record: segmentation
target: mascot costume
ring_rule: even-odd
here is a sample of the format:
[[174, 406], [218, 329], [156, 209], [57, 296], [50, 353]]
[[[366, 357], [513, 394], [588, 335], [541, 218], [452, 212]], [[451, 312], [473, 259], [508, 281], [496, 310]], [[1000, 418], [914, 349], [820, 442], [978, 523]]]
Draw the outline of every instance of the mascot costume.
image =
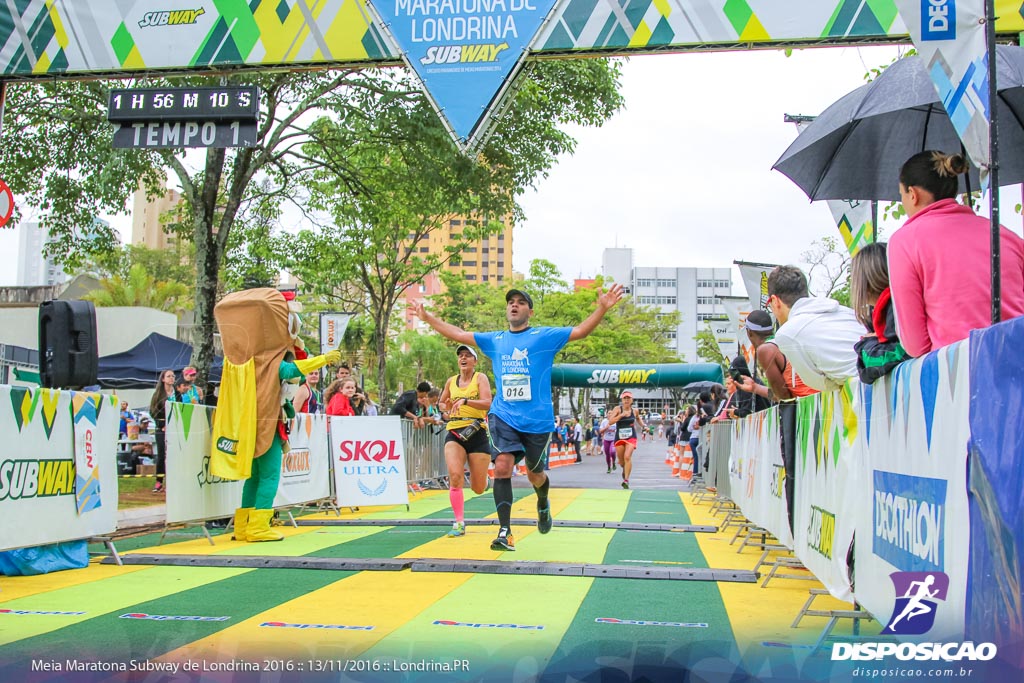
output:
[[280, 479], [283, 454], [288, 451], [288, 421], [296, 415], [290, 400], [308, 372], [338, 361], [340, 354], [337, 350], [321, 356], [296, 360], [294, 351], [300, 323], [281, 292], [269, 287], [230, 294], [216, 305], [214, 311], [224, 350], [224, 368], [213, 428], [210, 467], [211, 474], [230, 480], [245, 479], [240, 508], [236, 510], [234, 521], [235, 539], [250, 542], [283, 540], [283, 536], [271, 529], [274, 502]]

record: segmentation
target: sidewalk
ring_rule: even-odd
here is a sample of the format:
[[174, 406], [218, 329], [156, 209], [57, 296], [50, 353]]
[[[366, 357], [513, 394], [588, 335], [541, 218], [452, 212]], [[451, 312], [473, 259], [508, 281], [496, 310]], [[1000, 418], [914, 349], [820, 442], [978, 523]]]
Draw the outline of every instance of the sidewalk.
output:
[[117, 514], [117, 529], [121, 530], [163, 523], [166, 518], [166, 504], [160, 504], [158, 505], [121, 509]]

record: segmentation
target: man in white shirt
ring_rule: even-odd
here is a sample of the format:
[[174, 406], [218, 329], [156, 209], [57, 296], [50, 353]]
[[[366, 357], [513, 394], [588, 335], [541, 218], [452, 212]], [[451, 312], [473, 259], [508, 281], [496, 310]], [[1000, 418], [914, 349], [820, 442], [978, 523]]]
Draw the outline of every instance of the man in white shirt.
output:
[[857, 377], [857, 355], [853, 347], [864, 335], [864, 329], [851, 309], [832, 299], [810, 297], [806, 278], [800, 269], [792, 266], [778, 266], [768, 277], [769, 305], [781, 325], [772, 340], [784, 354], [805, 384], [820, 391], [833, 391], [842, 387], [848, 377]]

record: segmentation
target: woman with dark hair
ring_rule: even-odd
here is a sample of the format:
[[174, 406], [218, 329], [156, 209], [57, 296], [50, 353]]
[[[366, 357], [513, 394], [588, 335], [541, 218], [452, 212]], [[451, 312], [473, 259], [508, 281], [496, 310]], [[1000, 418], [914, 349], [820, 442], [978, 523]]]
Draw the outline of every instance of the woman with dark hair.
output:
[[858, 374], [862, 383], [869, 384], [887, 374], [909, 357], [901, 344], [897, 333], [895, 316], [892, 305], [885, 243], [873, 243], [863, 247], [852, 259], [850, 281], [851, 305], [858, 319], [868, 329], [868, 334], [855, 344]]
[[151, 398], [150, 407], [150, 414], [156, 425], [155, 440], [157, 448], [156, 457], [156, 481], [153, 492], [158, 493], [164, 491], [164, 483], [166, 456], [166, 400], [174, 400], [175, 388], [175, 374], [173, 370], [168, 369], [161, 372], [158, 378], [158, 383]]
[[[962, 155], [949, 155], [936, 151], [926, 151], [913, 156], [902, 167], [899, 178], [901, 201], [908, 217], [906, 223], [891, 238], [888, 245], [888, 263], [893, 305], [900, 339], [907, 352], [915, 357], [966, 338], [971, 330], [991, 325], [990, 219], [975, 215], [970, 207], [957, 203], [958, 176], [969, 169]], [[1024, 315], [1024, 239], [1001, 226], [1001, 319], [1005, 320]]]

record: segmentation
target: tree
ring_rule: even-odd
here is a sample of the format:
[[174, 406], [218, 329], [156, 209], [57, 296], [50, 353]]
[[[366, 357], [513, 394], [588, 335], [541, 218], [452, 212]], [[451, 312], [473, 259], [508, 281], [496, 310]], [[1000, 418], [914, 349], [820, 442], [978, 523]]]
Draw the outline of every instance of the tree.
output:
[[[403, 77], [392, 75], [387, 96], [367, 95], [360, 99], [360, 115], [336, 109], [312, 123], [327, 161], [311, 185], [311, 206], [330, 215], [333, 223], [318, 233], [303, 231], [288, 269], [297, 274], [316, 295], [367, 314], [374, 322], [378, 385], [385, 387], [390, 322], [403, 293], [430, 273], [459, 262], [466, 247], [505, 228], [504, 224], [522, 215], [515, 198], [548, 169], [558, 154], [572, 151], [575, 141], [557, 127], [562, 124], [601, 125], [622, 103], [617, 91], [618, 68], [614, 63], [586, 61], [545, 64], [531, 69], [507, 114], [500, 121], [494, 135], [475, 158], [458, 154], [429, 104]], [[447, 226], [452, 215], [466, 218], [458, 233], [448, 234], [449, 246], [442, 254], [428, 248], [432, 237]], [[347, 182], [338, 169], [359, 181]]]
[[127, 279], [117, 274], [100, 281], [102, 288], [82, 297], [98, 306], [138, 306], [152, 308], [177, 314], [181, 312], [187, 304], [188, 289], [183, 283], [159, 281], [149, 274], [141, 264], [132, 265]]
[[[849, 252], [836, 237], [826, 236], [812, 243], [811, 248], [801, 254], [801, 260], [809, 266], [806, 271], [808, 286], [812, 294], [825, 297], [832, 297], [845, 287], [848, 289], [849, 270], [851, 259]], [[848, 303], [848, 292], [846, 296]]]
[[723, 370], [727, 370], [729, 366], [729, 361], [723, 354], [710, 323], [706, 321], [704, 329], [698, 331], [694, 338], [697, 343], [697, 348], [696, 352], [698, 357], [706, 362], [717, 363], [722, 366]]
[[396, 387], [400, 384], [406, 387], [414, 386], [423, 381], [427, 381], [440, 388], [448, 377], [455, 373], [457, 366], [455, 354], [449, 343], [441, 335], [431, 334], [425, 335], [412, 330], [407, 330], [397, 337], [394, 351], [390, 353], [387, 368], [388, 386]]

